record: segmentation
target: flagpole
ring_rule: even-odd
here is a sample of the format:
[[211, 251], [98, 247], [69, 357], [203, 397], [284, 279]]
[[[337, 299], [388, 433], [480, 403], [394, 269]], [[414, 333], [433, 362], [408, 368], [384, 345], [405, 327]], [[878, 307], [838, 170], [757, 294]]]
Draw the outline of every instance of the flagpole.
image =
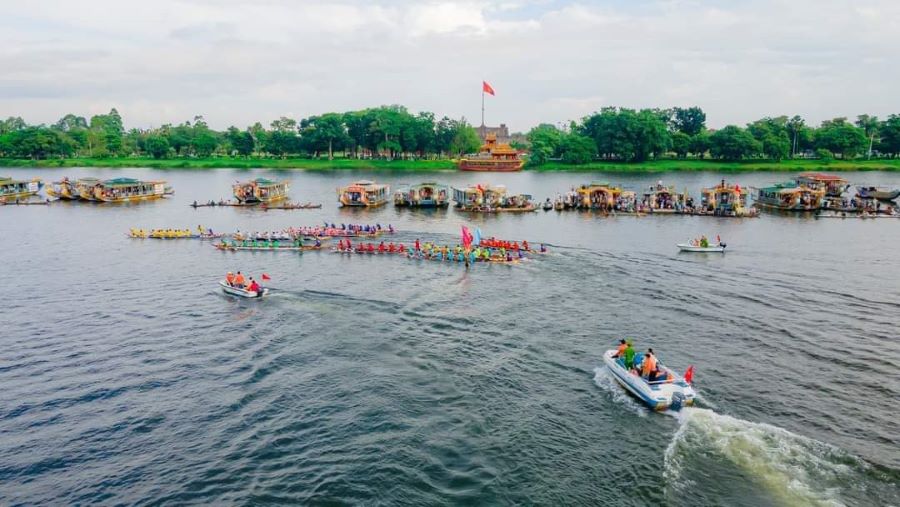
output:
[[[485, 124], [484, 120], [484, 116], [485, 106], [484, 107], [485, 101], [485, 96], [484, 85], [483, 83], [482, 90], [482, 109], [481, 107], [482, 117], [481, 125], [483, 128]], [[483, 136], [484, 132], [482, 132]]]

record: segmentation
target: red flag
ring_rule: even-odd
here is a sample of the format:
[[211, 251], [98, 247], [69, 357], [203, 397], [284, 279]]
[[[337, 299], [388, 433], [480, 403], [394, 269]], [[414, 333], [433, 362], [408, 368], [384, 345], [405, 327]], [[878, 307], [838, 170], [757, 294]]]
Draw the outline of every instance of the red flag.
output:
[[495, 93], [492, 87], [485, 81], [483, 81], [483, 92], [495, 96]]
[[694, 372], [694, 366], [689, 366], [684, 375], [684, 381], [691, 385]]
[[264, 273], [262, 275], [262, 280], [271, 280], [270, 276], [268, 274]]
[[466, 226], [462, 226], [462, 241], [464, 248], [468, 249], [471, 245], [473, 239], [473, 235], [470, 232]]

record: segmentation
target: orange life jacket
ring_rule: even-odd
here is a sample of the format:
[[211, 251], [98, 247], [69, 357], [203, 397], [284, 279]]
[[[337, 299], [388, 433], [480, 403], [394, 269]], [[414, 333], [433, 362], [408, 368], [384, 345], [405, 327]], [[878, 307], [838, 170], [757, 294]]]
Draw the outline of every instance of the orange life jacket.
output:
[[644, 358], [643, 363], [642, 374], [646, 376], [650, 374], [650, 372], [656, 370], [657, 365], [657, 361], [654, 355], [648, 355]]
[[616, 354], [618, 356], [622, 356], [627, 346], [626, 344], [620, 344], [617, 349]]
[[233, 283], [237, 285], [244, 285], [245, 283], [245, 279], [242, 274], [239, 274], [234, 277]]
[[226, 277], [226, 281], [228, 284], [232, 284], [234, 281], [234, 275], [232, 274], [227, 274]]

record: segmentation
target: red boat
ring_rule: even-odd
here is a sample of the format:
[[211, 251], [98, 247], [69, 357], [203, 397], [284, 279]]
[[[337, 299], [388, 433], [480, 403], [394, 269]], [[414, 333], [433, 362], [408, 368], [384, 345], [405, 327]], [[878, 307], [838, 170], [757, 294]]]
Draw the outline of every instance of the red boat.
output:
[[497, 142], [496, 135], [491, 133], [486, 136], [485, 143], [480, 149], [477, 154], [467, 156], [459, 160], [458, 165], [459, 169], [463, 171], [498, 172], [511, 172], [520, 171], [524, 164], [524, 160], [520, 157], [519, 152], [508, 144]]

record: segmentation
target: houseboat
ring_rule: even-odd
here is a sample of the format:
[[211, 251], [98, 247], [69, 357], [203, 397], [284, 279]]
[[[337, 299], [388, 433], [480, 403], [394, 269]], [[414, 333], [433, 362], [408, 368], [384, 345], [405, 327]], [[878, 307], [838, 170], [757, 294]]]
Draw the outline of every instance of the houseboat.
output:
[[619, 187], [613, 186], [606, 182], [594, 182], [580, 186], [576, 191], [578, 195], [578, 208], [583, 209], [587, 209], [609, 211], [614, 209], [623, 190]]
[[459, 169], [463, 171], [470, 171], [511, 172], [520, 171], [524, 165], [524, 161], [517, 150], [505, 143], [498, 143], [495, 134], [491, 133], [486, 135], [485, 142], [481, 147], [478, 153], [470, 155], [460, 159], [458, 163]]
[[338, 196], [341, 206], [352, 207], [375, 207], [383, 205], [388, 201], [390, 190], [389, 185], [383, 184], [378, 184], [372, 181], [362, 180], [338, 189]]
[[287, 181], [274, 181], [263, 178], [256, 178], [258, 179], [243, 182], [239, 182], [233, 185], [233, 194], [240, 204], [250, 205], [277, 202], [288, 198], [289, 184]]
[[449, 206], [450, 200], [450, 189], [448, 186], [431, 182], [428, 182], [415, 185], [404, 185], [394, 192], [394, 206], [403, 207], [444, 208]]
[[[166, 186], [166, 182], [160, 180], [152, 181], [144, 181], [128, 178], [118, 178], [99, 182], [89, 187], [84, 187], [90, 189], [91, 200], [112, 203], [123, 203], [157, 199], [173, 193], [171, 187]], [[85, 192], [80, 192], [84, 198]]]
[[652, 213], [675, 213], [684, 209], [685, 204], [687, 200], [687, 191], [680, 195], [674, 185], [668, 187], [659, 182], [645, 191], [641, 204], [641, 208]]
[[826, 191], [824, 187], [813, 189], [804, 185], [799, 185], [795, 182], [788, 182], [757, 189], [754, 203], [758, 207], [787, 211], [814, 211], [820, 208], [825, 197]]
[[0, 177], [0, 199], [7, 201], [25, 198], [35, 195], [40, 191], [44, 184], [40, 178], [34, 178], [28, 181], [22, 180], [15, 180], [9, 177]]
[[813, 190], [825, 189], [825, 197], [831, 197], [840, 198], [845, 191], [850, 187], [848, 180], [839, 176], [812, 172], [806, 172], [798, 175], [794, 180], [797, 185], [807, 187]]
[[80, 178], [74, 181], [70, 180], [67, 176], [61, 180], [53, 183], [46, 189], [47, 194], [52, 197], [63, 200], [81, 200], [83, 191], [92, 194], [92, 188], [101, 181], [96, 178]]
[[473, 211], [487, 209], [491, 209], [499, 207], [506, 194], [506, 188], [502, 185], [493, 186], [489, 184], [475, 184], [461, 189], [457, 188], [452, 188], [453, 198], [457, 209], [465, 211]]
[[720, 184], [714, 187], [701, 189], [701, 202], [700, 213], [707, 214], [712, 214], [722, 216], [752, 216], [757, 213], [747, 206], [747, 190], [736, 184], [727, 184], [723, 179]]

